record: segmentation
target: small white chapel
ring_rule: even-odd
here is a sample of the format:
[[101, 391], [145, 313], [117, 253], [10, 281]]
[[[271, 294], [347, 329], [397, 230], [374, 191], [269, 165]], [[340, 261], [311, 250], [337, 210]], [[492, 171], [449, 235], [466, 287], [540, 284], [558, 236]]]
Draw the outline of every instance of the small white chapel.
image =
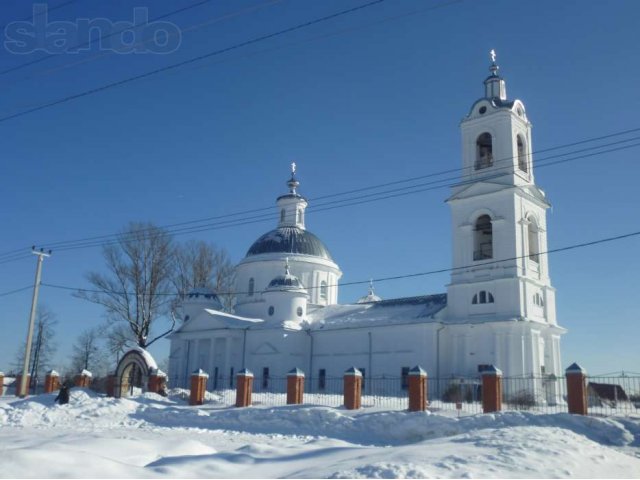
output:
[[266, 386], [269, 378], [282, 377], [295, 367], [304, 371], [311, 389], [321, 390], [329, 377], [341, 377], [348, 368], [356, 366], [366, 379], [398, 377], [403, 383], [410, 368], [419, 365], [433, 378], [472, 380], [493, 364], [507, 377], [539, 378], [540, 395], [550, 402], [558, 396], [554, 382], [544, 380], [563, 376], [559, 339], [567, 331], [556, 324], [555, 290], [550, 281], [547, 250], [546, 212], [550, 205], [544, 192], [534, 182], [531, 128], [523, 101], [507, 98], [506, 87], [493, 53], [490, 74], [484, 81], [484, 95], [473, 103], [462, 123], [462, 175], [447, 200], [452, 216], [452, 274], [446, 292], [414, 297], [382, 299], [372, 289], [354, 304], [338, 304], [340, 267], [320, 238], [306, 229], [305, 212], [308, 202], [300, 192], [295, 166], [287, 183], [288, 191], [275, 200], [280, 214], [277, 227], [256, 239], [236, 268], [236, 302], [234, 314], [224, 312], [215, 292], [202, 288], [193, 290], [182, 305], [183, 324], [170, 335], [169, 383], [173, 387], [188, 387], [190, 373], [200, 368], [209, 374], [208, 389], [231, 387], [236, 373], [245, 367], [255, 374], [257, 383]]

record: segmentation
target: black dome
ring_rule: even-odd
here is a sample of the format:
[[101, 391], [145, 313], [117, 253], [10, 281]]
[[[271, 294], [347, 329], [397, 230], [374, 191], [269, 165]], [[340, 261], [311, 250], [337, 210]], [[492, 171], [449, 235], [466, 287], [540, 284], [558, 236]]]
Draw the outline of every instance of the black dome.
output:
[[333, 260], [328, 250], [322, 242], [313, 234], [305, 230], [295, 227], [286, 226], [280, 227], [263, 235], [257, 240], [253, 244], [249, 249], [246, 256], [257, 255], [267, 253], [285, 253], [309, 255], [320, 257], [332, 261]]

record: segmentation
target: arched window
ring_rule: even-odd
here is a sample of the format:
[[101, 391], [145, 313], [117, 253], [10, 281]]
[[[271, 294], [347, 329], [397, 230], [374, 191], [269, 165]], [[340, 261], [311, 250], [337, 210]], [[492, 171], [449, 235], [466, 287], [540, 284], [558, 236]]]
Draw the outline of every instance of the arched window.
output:
[[285, 209], [281, 209], [280, 216], [280, 221], [282, 224], [285, 220]]
[[526, 152], [524, 140], [519, 133], [517, 136], [517, 150], [518, 166], [520, 170], [524, 172], [528, 172], [528, 165]]
[[301, 223], [300, 224], [304, 223], [303, 209], [298, 209], [297, 214], [297, 223]]
[[478, 170], [490, 167], [493, 165], [492, 138], [490, 134], [485, 132], [480, 135], [477, 139], [476, 144], [476, 156], [475, 169]]
[[484, 290], [475, 294], [472, 299], [472, 304], [479, 304], [494, 303], [494, 298], [491, 292], [485, 291]]
[[481, 215], [476, 221], [474, 231], [474, 249], [473, 256], [474, 260], [481, 260], [493, 258], [492, 233], [492, 225], [490, 215]]
[[530, 217], [529, 219], [528, 229], [529, 259], [539, 264], [539, 229], [537, 224], [535, 218]]
[[326, 300], [328, 296], [328, 292], [327, 283], [326, 281], [322, 281], [320, 287], [320, 298]]
[[254, 295], [255, 283], [254, 278], [250, 278], [248, 286], [248, 296], [252, 296]]

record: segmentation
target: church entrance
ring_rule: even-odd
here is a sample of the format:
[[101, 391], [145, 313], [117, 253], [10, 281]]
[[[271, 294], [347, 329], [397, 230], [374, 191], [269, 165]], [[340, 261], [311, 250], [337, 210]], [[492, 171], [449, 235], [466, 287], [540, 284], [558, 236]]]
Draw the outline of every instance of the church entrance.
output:
[[154, 360], [146, 351], [136, 350], [129, 350], [122, 358], [118, 364], [116, 371], [115, 397], [127, 397], [148, 391], [149, 376], [157, 367]]

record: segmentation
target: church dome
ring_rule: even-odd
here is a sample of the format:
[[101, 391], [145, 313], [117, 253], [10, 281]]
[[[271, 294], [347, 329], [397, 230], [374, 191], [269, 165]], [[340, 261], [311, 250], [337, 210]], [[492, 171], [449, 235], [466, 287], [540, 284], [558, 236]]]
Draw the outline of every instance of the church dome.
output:
[[222, 310], [222, 304], [218, 296], [214, 290], [206, 287], [197, 287], [190, 290], [187, 294], [184, 301], [185, 304], [200, 304], [218, 310]]
[[310, 232], [299, 227], [287, 226], [281, 226], [267, 233], [256, 240], [247, 252], [246, 257], [268, 253], [280, 253], [310, 255], [333, 261], [332, 257], [327, 248], [319, 238]]

